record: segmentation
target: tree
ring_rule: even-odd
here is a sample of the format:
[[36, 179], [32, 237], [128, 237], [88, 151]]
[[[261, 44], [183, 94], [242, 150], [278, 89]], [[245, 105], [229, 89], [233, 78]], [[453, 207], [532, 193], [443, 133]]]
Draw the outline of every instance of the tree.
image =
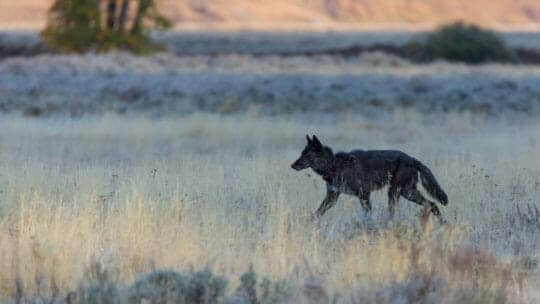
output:
[[[170, 27], [171, 23], [168, 19], [159, 13], [154, 0], [56, 0], [50, 9], [47, 27], [41, 34], [45, 42], [51, 49], [61, 51], [70, 52], [105, 51], [116, 48], [131, 51], [140, 54], [162, 49], [164, 47], [151, 40], [148, 31], [152, 29], [161, 29]], [[134, 12], [133, 17], [129, 18], [130, 12]], [[102, 23], [102, 15], [106, 17]]]
[[513, 56], [512, 52], [501, 37], [495, 32], [473, 25], [456, 22], [441, 27], [437, 30], [427, 35], [423, 41], [415, 41], [409, 45], [409, 50], [414, 51], [421, 60], [429, 61], [437, 59], [444, 59], [450, 61], [467, 62], [465, 63], [476, 64], [487, 62], [507, 62], [512, 60]]

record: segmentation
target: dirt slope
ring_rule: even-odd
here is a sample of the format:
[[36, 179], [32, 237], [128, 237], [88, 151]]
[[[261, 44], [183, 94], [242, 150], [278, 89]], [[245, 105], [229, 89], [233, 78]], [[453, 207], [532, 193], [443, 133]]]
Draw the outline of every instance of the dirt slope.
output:
[[[162, 8], [175, 22], [178, 28], [241, 29], [265, 29], [269, 30], [302, 28], [327, 29], [375, 28], [427, 27], [454, 20], [463, 20], [500, 28], [540, 28], [540, 1], [534, 0], [399, 0], [267, 0], [158, 0]], [[46, 16], [46, 11], [52, 0], [20, 0], [16, 1], [0, 0], [0, 28], [18, 28], [35, 29], [43, 26]]]

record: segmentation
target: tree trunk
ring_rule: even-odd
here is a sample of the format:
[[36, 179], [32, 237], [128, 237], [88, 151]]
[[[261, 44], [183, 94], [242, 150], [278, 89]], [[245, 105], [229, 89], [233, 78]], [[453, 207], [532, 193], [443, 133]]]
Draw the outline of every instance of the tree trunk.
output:
[[127, 21], [127, 16], [129, 9], [129, 1], [131, 0], [123, 0], [121, 7], [121, 9], [119, 19], [119, 30], [122, 32], [124, 32], [126, 23]]
[[143, 19], [148, 9], [152, 6], [153, 0], [138, 0], [138, 6], [136, 15], [133, 24], [131, 31], [131, 33], [136, 35], [141, 33], [142, 29], [142, 25]]
[[107, 10], [107, 29], [114, 30], [116, 22], [116, 8], [117, 10], [116, 0], [110, 0], [108, 1]]
[[101, 18], [101, 0], [94, 0], [94, 9], [97, 15], [96, 18], [96, 22], [97, 24], [95, 25], [98, 30], [100, 30], [102, 29]]

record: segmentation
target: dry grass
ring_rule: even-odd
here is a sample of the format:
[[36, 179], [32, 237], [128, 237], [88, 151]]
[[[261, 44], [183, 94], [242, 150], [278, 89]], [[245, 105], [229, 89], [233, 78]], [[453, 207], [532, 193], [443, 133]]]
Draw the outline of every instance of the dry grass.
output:
[[[61, 296], [77, 288], [91, 265], [96, 262], [111, 270], [120, 286], [131, 283], [138, 274], [167, 267], [186, 272], [207, 267], [229, 279], [229, 295], [233, 292], [239, 276], [252, 264], [257, 273], [276, 279], [285, 279], [292, 288], [291, 302], [304, 302], [313, 297], [345, 303], [374, 302], [472, 302], [525, 301], [534, 287], [528, 277], [537, 270], [539, 234], [537, 223], [518, 220], [517, 204], [522, 215], [527, 205], [534, 206], [540, 191], [538, 141], [540, 126], [537, 122], [495, 122], [460, 116], [424, 117], [412, 112], [399, 112], [383, 122], [354, 117], [294, 116], [279, 119], [250, 116], [227, 117], [200, 115], [158, 120], [110, 116], [77, 120], [28, 120], [3, 116], [0, 122], [0, 265], [0, 293], [5, 300], [15, 293], [16, 286], [27, 295], [49, 295], [56, 289]], [[449, 225], [429, 224], [425, 230], [416, 224], [416, 214], [421, 211], [411, 203], [401, 200], [396, 222], [390, 224], [386, 218], [386, 195], [382, 192], [375, 195], [374, 214], [370, 220], [357, 215], [357, 200], [345, 196], [319, 223], [309, 220], [324, 194], [323, 182], [312, 174], [295, 172], [288, 167], [302, 148], [304, 133], [318, 133], [322, 139], [338, 149], [363, 148], [400, 148], [426, 161], [450, 196], [450, 204], [442, 211]]]

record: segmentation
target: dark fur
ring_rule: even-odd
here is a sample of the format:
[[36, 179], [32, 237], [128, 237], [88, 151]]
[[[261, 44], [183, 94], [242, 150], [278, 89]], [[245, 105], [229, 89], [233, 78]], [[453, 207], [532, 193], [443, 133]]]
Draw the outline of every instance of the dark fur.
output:
[[301, 155], [291, 166], [294, 170], [302, 170], [310, 167], [325, 180], [327, 185], [327, 193], [325, 198], [316, 213], [319, 218], [336, 203], [341, 192], [359, 197], [363, 209], [367, 212], [371, 212], [370, 193], [389, 184], [388, 195], [390, 216], [394, 215], [396, 206], [400, 196], [420, 205], [424, 206], [426, 212], [430, 211], [442, 221], [441, 213], [435, 203], [425, 198], [416, 188], [419, 174], [423, 186], [431, 196], [445, 206], [448, 202], [447, 196], [436, 180], [429, 168], [416, 159], [400, 151], [394, 150], [355, 150], [347, 153], [343, 152], [334, 153], [330, 147], [322, 145], [316, 136], [311, 139], [306, 136], [308, 142]]

